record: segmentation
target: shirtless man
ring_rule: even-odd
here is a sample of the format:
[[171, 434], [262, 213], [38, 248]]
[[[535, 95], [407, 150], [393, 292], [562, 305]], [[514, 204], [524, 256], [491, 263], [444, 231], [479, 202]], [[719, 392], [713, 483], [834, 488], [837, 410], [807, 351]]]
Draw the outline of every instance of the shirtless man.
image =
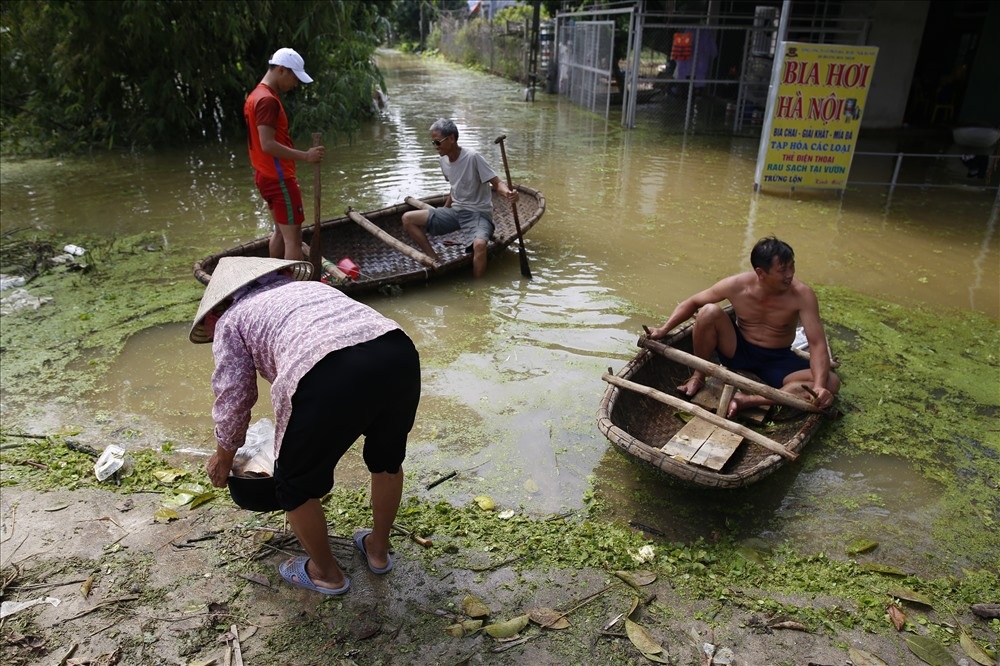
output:
[[[812, 399], [818, 407], [825, 409], [831, 406], [840, 386], [839, 377], [831, 371], [827, 340], [819, 315], [817, 299], [812, 289], [795, 277], [794, 253], [789, 245], [772, 236], [760, 240], [750, 253], [753, 271], [726, 277], [711, 287], [681, 302], [661, 327], [649, 330], [651, 339], [661, 338], [678, 325], [695, 315], [693, 346], [695, 355], [706, 360], [717, 351], [721, 364], [732, 370], [748, 370], [756, 374], [767, 384], [807, 400]], [[729, 406], [728, 417], [748, 407], [774, 404], [763, 396], [736, 392]], [[810, 361], [799, 357], [790, 350], [800, 320], [809, 343]], [[696, 370], [685, 383], [676, 388], [685, 395], [694, 396], [705, 383], [705, 374]], [[736, 327], [718, 304], [725, 299], [731, 303], [737, 316]], [[813, 398], [801, 385], [807, 385], [818, 397]]]

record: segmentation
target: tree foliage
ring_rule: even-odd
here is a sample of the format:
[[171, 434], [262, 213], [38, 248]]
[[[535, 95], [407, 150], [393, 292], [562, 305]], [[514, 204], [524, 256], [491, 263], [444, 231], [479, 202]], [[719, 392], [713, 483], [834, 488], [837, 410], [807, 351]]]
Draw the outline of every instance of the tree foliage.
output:
[[0, 3], [0, 118], [5, 152], [49, 152], [86, 149], [98, 146], [152, 146], [219, 139], [243, 134], [242, 104], [246, 95], [266, 71], [268, 58], [278, 47], [294, 47], [303, 57], [315, 84], [301, 86], [283, 100], [295, 131], [352, 131], [372, 110], [372, 89], [384, 85], [372, 57], [388, 25], [383, 13], [392, 10], [392, 3], [345, 0], [212, 0], [200, 2], [165, 0], [14, 0]]
[[[393, 40], [400, 45], [407, 45], [411, 48], [418, 48], [421, 44], [421, 36], [425, 37], [431, 29], [431, 25], [439, 16], [441, 12], [452, 12], [467, 13], [468, 7], [466, 0], [396, 0], [389, 16], [392, 28]], [[423, 33], [421, 29], [421, 17], [423, 17]]]

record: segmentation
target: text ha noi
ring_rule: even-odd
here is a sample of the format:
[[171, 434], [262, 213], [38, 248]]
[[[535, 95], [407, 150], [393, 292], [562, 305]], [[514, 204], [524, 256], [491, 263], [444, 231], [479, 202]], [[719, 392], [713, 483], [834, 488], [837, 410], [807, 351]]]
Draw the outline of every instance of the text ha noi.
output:
[[843, 189], [846, 185], [878, 51], [878, 47], [813, 44], [784, 42], [781, 46], [780, 79], [768, 102], [767, 119], [762, 135], [760, 153], [763, 157], [758, 166], [755, 188], [771, 186]]

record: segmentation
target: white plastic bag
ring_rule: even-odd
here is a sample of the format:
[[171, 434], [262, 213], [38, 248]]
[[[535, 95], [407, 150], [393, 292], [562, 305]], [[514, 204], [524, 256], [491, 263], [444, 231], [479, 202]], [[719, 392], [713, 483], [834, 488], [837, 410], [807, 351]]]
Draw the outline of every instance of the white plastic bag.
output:
[[248, 428], [245, 438], [245, 444], [238, 451], [232, 467], [232, 474], [239, 476], [259, 476], [263, 475], [272, 476], [274, 468], [274, 436], [275, 424], [269, 418], [262, 418]]

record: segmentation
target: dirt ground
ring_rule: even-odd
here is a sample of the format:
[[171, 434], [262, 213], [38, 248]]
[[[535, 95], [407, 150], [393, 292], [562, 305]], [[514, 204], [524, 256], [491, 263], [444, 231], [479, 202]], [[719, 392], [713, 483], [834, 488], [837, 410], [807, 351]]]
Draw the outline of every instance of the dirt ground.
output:
[[[394, 538], [395, 570], [384, 577], [370, 574], [348, 538], [357, 525], [343, 526], [332, 539], [334, 551], [352, 579], [352, 589], [342, 597], [325, 597], [283, 582], [275, 565], [299, 549], [294, 541], [280, 547], [284, 528], [282, 514], [251, 514], [224, 502], [212, 502], [164, 524], [151, 520], [160, 500], [154, 492], [124, 495], [95, 488], [44, 493], [8, 486], [2, 492], [3, 601], [56, 598], [3, 619], [2, 662], [8, 665], [215, 664], [284, 664], [650, 664], [626, 636], [622, 621], [610, 622], [629, 610], [640, 595], [609, 572], [595, 569], [569, 570], [520, 569], [516, 563], [480, 570], [456, 567], [457, 554], [435, 545], [429, 558], [415, 542]], [[664, 578], [637, 589], [646, 595], [631, 617], [665, 650], [657, 656], [672, 664], [803, 665], [840, 666], [849, 662], [849, 647], [860, 648], [894, 665], [919, 663], [899, 639], [862, 633], [820, 634], [769, 627], [764, 619], [739, 610], [709, 617], [707, 603], [682, 597]], [[529, 624], [515, 641], [501, 642], [481, 632], [457, 639], [445, 631], [462, 613], [462, 600], [471, 593], [491, 609], [488, 623], [511, 619], [536, 606], [566, 611], [571, 627], [557, 632]], [[714, 663], [702, 656], [705, 642], [717, 646]], [[808, 604], [836, 604], [839, 600], [810, 598]], [[89, 596], [81, 591], [89, 579]]]

